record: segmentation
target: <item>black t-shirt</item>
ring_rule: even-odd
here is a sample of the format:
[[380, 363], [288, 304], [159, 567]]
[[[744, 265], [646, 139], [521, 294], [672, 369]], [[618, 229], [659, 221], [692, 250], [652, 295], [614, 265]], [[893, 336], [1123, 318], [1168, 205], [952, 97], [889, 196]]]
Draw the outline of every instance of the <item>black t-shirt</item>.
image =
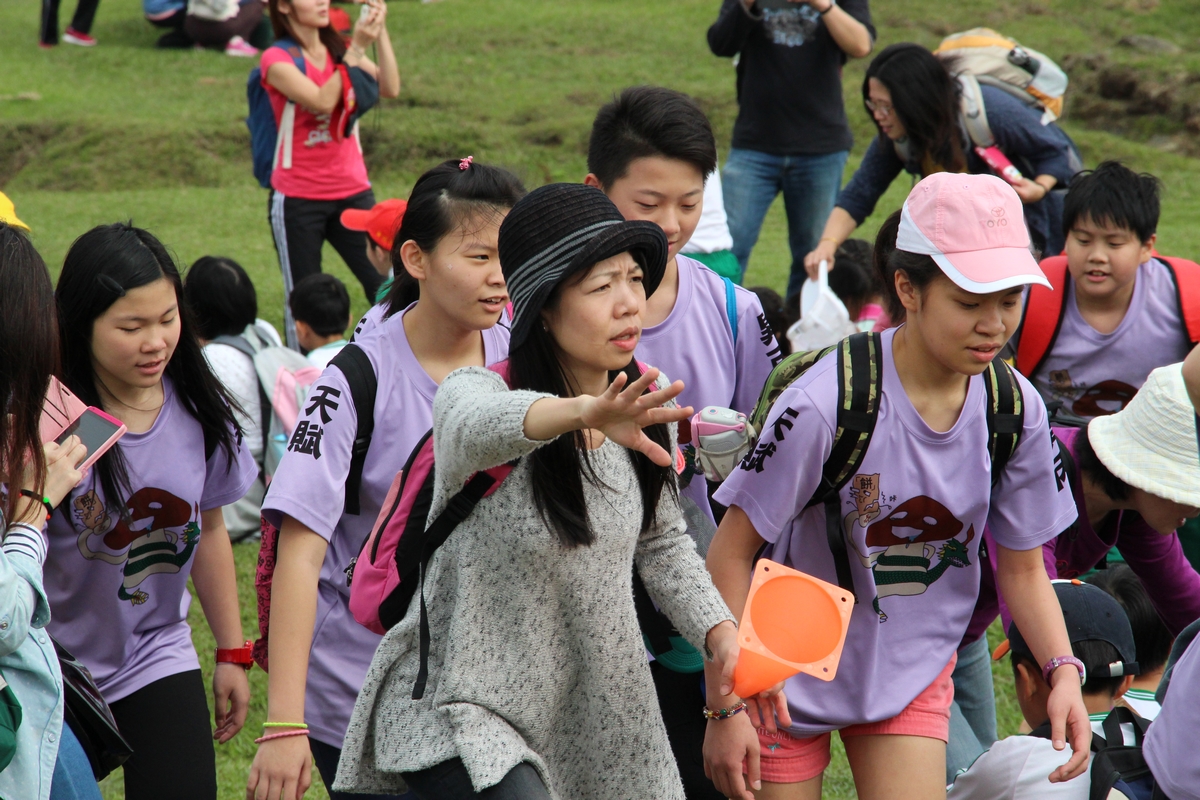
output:
[[[782, 155], [800, 154], [821, 155], [850, 149], [853, 141], [844, 109], [841, 73], [846, 57], [825, 26], [823, 18], [808, 4], [798, 4], [793, 8], [747, 12], [740, 0], [724, 0], [718, 19], [707, 32], [710, 48], [717, 56], [730, 57], [740, 52], [737, 74], [739, 113], [735, 124], [732, 147]], [[873, 40], [876, 32], [871, 22], [868, 0], [839, 0], [838, 6], [866, 26]]]

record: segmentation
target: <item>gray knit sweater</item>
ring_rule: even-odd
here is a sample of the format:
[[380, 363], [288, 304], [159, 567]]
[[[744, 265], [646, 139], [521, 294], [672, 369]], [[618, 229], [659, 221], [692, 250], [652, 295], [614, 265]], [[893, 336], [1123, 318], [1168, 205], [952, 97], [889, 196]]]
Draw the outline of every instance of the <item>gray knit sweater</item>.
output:
[[[418, 602], [414, 599], [405, 618], [383, 637], [360, 692], [344, 744], [335, 789], [399, 794], [407, 789], [400, 773], [424, 769], [456, 756], [463, 760], [477, 792], [494, 785], [523, 760], [535, 766], [554, 798], [569, 800], [627, 798], [684, 799], [684, 795], [660, 715], [632, 600], [631, 575], [635, 562], [648, 590], [689, 642], [701, 649], [708, 630], [731, 615], [713, 585], [685, 529], [677, 501], [665, 491], [654, 528], [643, 532], [640, 493], [628, 450], [608, 441], [589, 454], [600, 484], [584, 483], [589, 521], [597, 540], [590, 546], [566, 548], [540, 518], [533, 503], [528, 461], [523, 459], [494, 494], [485, 498], [433, 556], [424, 586], [432, 635], [428, 685], [423, 700], [410, 699], [418, 668]], [[480, 367], [454, 371], [442, 384], [434, 401], [434, 436], [437, 470], [431, 520], [472, 473], [527, 455], [543, 443], [525, 439], [523, 425], [527, 409], [544, 394], [509, 390], [498, 375]]]

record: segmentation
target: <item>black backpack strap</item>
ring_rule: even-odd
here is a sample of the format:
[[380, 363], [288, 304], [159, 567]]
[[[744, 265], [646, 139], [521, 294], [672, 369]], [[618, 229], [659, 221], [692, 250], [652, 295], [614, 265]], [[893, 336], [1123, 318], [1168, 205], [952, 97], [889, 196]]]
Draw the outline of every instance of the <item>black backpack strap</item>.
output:
[[[419, 671], [413, 687], [412, 699], [418, 700], [423, 697], [428, 678], [428, 660], [431, 638], [424, 592], [424, 584], [426, 571], [433, 554], [446, 540], [456, 527], [467, 518], [489, 489], [496, 483], [496, 479], [486, 472], [477, 472], [464, 487], [449, 500], [446, 507], [426, 530], [421, 551], [419, 600], [420, 608], [419, 631]], [[381, 623], [384, 616], [384, 609], [381, 604]]]
[[1023, 395], [1011, 367], [1003, 359], [997, 358], [991, 362], [983, 374], [986, 394], [986, 416], [988, 435], [988, 448], [992, 466], [992, 485], [996, 484], [1018, 445], [1023, 427]]
[[878, 415], [881, 393], [883, 360], [881, 334], [866, 332], [847, 337], [837, 346], [838, 394], [837, 429], [830, 455], [823, 465], [821, 483], [805, 508], [821, 503], [825, 506], [827, 543], [833, 555], [839, 587], [853, 595], [854, 591], [851, 567], [846, 540], [841, 523], [840, 491], [857, 471], [864, 460]]
[[357, 427], [346, 484], [344, 513], [358, 515], [361, 511], [360, 495], [363, 469], [372, 438], [374, 425], [374, 411], [377, 388], [377, 377], [369, 358], [357, 345], [347, 344], [329, 363], [338, 367], [346, 379], [357, 415]]
[[[270, 428], [270, 421], [273, 409], [270, 398], [255, 368], [255, 382], [258, 388], [260, 407], [260, 426], [262, 439], [263, 453], [259, 463], [259, 478], [265, 485], [266, 481], [265, 470], [265, 456], [268, 445], [268, 440]], [[257, 351], [243, 335], [222, 335], [212, 339], [211, 343], [223, 344], [234, 348], [254, 361]], [[216, 442], [212, 441], [212, 450], [209, 449], [210, 436], [206, 432], [206, 461], [216, 449]]]

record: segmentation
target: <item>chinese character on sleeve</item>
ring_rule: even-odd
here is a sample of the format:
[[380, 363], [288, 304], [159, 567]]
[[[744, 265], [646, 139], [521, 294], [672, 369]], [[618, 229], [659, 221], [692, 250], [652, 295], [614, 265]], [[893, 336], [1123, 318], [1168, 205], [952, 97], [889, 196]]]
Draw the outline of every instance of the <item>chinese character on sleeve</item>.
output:
[[766, 459], [771, 457], [776, 451], [776, 446], [775, 442], [760, 442], [756, 450], [746, 456], [741, 464], [741, 468], [746, 471], [753, 470], [759, 473], [763, 471]]
[[322, 423], [327, 424], [332, 420], [328, 411], [336, 411], [340, 405], [332, 398], [340, 397], [341, 391], [327, 386], [317, 386], [307, 398], [312, 402], [305, 410], [306, 415], [312, 415], [315, 410], [319, 409]]
[[321, 458], [320, 443], [324, 430], [318, 425], [302, 419], [298, 424], [288, 446], [288, 451], [312, 456], [315, 460]]
[[785, 431], [791, 430], [793, 426], [792, 420], [796, 418], [798, 413], [795, 409], [789, 407], [785, 409], [773, 423], [774, 434], [777, 441], [783, 441], [785, 438]]

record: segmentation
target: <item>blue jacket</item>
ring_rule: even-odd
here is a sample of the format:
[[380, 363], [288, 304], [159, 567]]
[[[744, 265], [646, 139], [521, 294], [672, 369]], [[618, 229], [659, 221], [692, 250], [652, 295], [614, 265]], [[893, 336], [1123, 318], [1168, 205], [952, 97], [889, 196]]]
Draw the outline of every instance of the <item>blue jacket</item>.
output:
[[0, 546], [0, 672], [11, 687], [22, 707], [22, 721], [17, 733], [17, 748], [15, 758], [0, 774], [0, 797], [9, 800], [48, 800], [63, 724], [63, 687], [59, 663], [54, 646], [45, 628], [50, 619], [50, 611], [42, 583], [42, 564], [26, 547], [17, 545], [13, 539]]
[[[1070, 157], [1076, 146], [1058, 125], [1042, 125], [1038, 113], [1001, 89], [983, 84], [982, 91], [988, 123], [998, 146], [1028, 178], [1044, 174], [1053, 175], [1064, 189], [1074, 175]], [[872, 214], [878, 201], [902, 170], [918, 176], [922, 173], [919, 164], [902, 162], [890, 140], [881, 135], [871, 141], [858, 170], [839, 195], [836, 203], [860, 224]], [[1060, 193], [1052, 193], [1046, 199], [1024, 207], [1027, 224], [1047, 242], [1047, 254], [1060, 252], [1062, 245]], [[975, 153], [973, 147], [966, 147], [968, 172], [972, 174], [992, 174], [991, 170]], [[963, 130], [964, 145], [970, 142]]]

